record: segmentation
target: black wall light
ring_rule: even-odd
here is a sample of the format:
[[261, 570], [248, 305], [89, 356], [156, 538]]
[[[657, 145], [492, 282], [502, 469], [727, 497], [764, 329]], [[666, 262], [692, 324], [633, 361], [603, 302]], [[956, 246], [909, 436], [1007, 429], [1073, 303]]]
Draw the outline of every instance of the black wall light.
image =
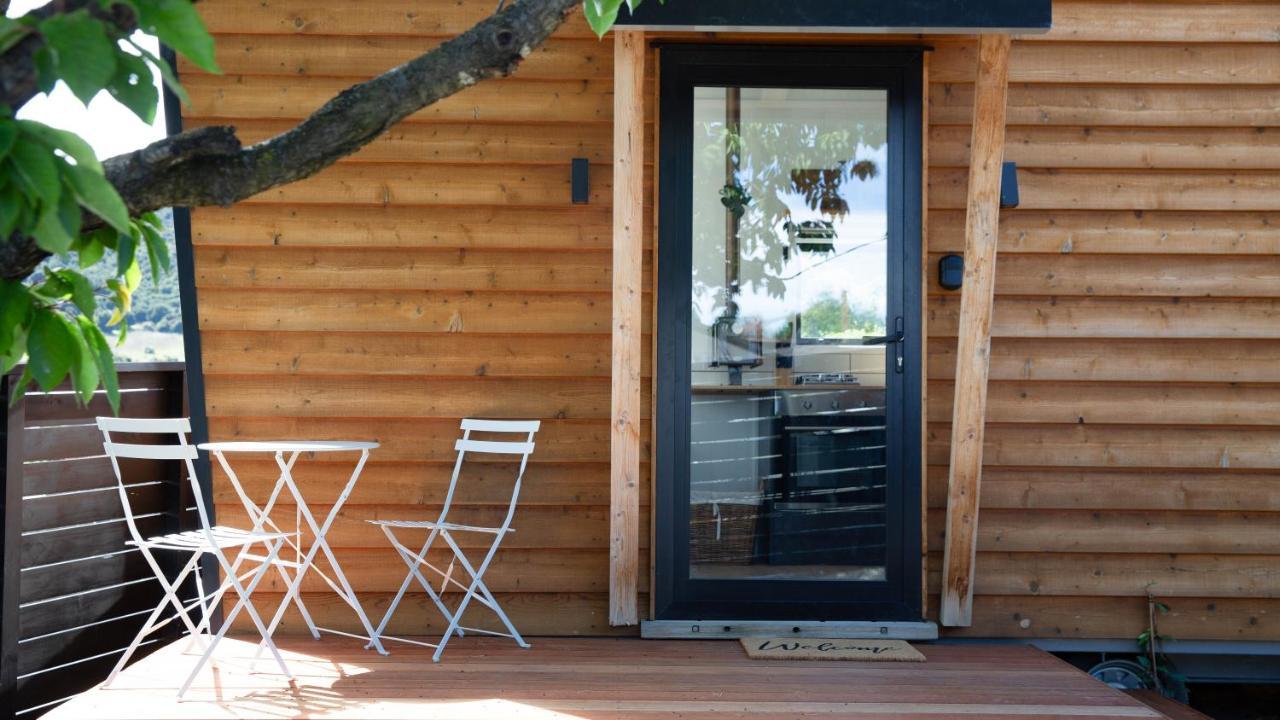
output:
[[589, 186], [589, 160], [585, 158], [573, 158], [571, 162], [571, 198], [573, 204], [588, 204], [590, 191]]
[[1010, 161], [1005, 161], [1002, 166], [1002, 170], [1000, 190], [1000, 208], [1016, 208], [1019, 203], [1019, 194], [1016, 162]]
[[963, 256], [958, 254], [949, 254], [939, 259], [939, 285], [946, 290], [956, 290], [962, 287], [964, 268]]

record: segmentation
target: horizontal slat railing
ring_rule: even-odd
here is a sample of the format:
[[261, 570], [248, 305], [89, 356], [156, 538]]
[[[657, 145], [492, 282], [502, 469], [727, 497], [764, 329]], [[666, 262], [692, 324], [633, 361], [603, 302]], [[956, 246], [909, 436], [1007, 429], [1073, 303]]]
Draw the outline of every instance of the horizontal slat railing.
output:
[[[123, 544], [128, 537], [114, 475], [93, 418], [112, 413], [102, 391], [82, 405], [67, 386], [48, 392], [28, 392], [7, 410], [3, 427], [4, 519], [3, 621], [0, 627], [0, 718], [33, 718], [55, 703], [102, 681], [163, 594], [137, 551]], [[142, 454], [157, 456], [121, 461], [132, 507], [142, 533], [153, 534], [191, 527], [191, 499], [181, 466], [162, 451]], [[139, 363], [120, 365], [121, 416], [141, 419], [186, 416], [186, 372], [183, 363]], [[0, 378], [6, 400], [19, 371]], [[137, 436], [123, 435], [125, 442], [138, 442]], [[160, 645], [164, 638], [156, 636], [151, 644]]]

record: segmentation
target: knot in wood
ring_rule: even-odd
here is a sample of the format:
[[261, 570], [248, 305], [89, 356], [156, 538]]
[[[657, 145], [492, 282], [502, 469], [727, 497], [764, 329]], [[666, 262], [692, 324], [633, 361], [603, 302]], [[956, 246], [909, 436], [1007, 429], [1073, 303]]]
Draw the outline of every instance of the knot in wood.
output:
[[494, 33], [493, 37], [493, 41], [496, 48], [501, 51], [507, 51], [511, 50], [515, 47], [517, 38], [515, 31], [509, 28], [501, 28]]

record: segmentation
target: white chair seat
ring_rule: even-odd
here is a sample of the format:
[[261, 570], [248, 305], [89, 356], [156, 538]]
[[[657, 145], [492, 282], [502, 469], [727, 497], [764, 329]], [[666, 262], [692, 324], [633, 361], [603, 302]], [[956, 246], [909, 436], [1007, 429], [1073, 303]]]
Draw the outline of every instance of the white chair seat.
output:
[[202, 530], [193, 530], [146, 538], [140, 542], [126, 541], [126, 545], [143, 546], [151, 548], [190, 551], [207, 551], [214, 548], [221, 549], [234, 548], [261, 542], [286, 538], [288, 534], [276, 532], [254, 532], [222, 526], [215, 526], [211, 528], [214, 545], [210, 544], [208, 535]]
[[468, 525], [448, 522], [430, 521], [388, 520], [368, 520], [371, 524], [382, 526], [398, 528], [433, 529], [439, 528], [444, 530], [499, 534], [515, 532], [514, 528], [491, 527]]

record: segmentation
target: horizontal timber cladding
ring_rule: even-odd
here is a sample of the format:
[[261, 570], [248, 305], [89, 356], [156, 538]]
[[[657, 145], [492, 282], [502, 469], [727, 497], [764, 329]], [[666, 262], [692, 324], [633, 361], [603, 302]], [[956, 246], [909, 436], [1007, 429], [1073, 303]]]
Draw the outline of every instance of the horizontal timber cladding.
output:
[[[1051, 33], [1016, 39], [1012, 50], [1005, 159], [1017, 163], [1021, 205], [1001, 213], [973, 627], [944, 629], [945, 634], [973, 637], [1129, 638], [1145, 627], [1147, 591], [1172, 606], [1161, 626], [1190, 639], [1280, 640], [1280, 572], [1273, 567], [1280, 545], [1259, 538], [1280, 528], [1280, 412], [1274, 411], [1280, 344], [1280, 99], [1275, 74], [1280, 64], [1280, 6], [1268, 3], [1058, 1]], [[942, 254], [962, 252], [976, 42], [938, 38], [930, 61], [928, 269], [928, 588], [935, 608], [941, 571], [959, 294], [938, 287], [935, 266]]]
[[[372, 619], [380, 619], [404, 576], [404, 566], [370, 518], [428, 520], [438, 514], [451, 474], [462, 417], [542, 419], [511, 534], [486, 581], [525, 634], [611, 634], [607, 619], [608, 580], [613, 42], [595, 38], [577, 16], [507, 79], [484, 82], [408, 118], [360, 152], [306, 181], [269, 191], [231, 208], [196, 208], [192, 222], [210, 436], [216, 439], [257, 438], [373, 439], [381, 443], [328, 537]], [[180, 67], [193, 104], [183, 110], [185, 127], [233, 124], [246, 144], [283, 132], [342, 89], [414, 57], [493, 12], [493, 3], [478, 1], [232, 2], [202, 9], [217, 40], [222, 77]], [[516, 466], [499, 458], [481, 456], [466, 465], [453, 519], [480, 525], [500, 519]], [[293, 471], [316, 514], [327, 513], [350, 473], [351, 462], [338, 456], [300, 459]], [[318, 625], [353, 630], [357, 620], [317, 578], [302, 587]], [[404, 635], [441, 630], [424, 593], [411, 594], [391, 629]], [[268, 495], [277, 472], [271, 457], [231, 459], [250, 494]], [[215, 497], [222, 522], [241, 526], [249, 521], [229, 484], [215, 471]], [[581, 156], [592, 163], [588, 204], [571, 204], [570, 163]], [[649, 437], [641, 445], [643, 522], [647, 526]], [[649, 398], [650, 317], [644, 321], [644, 398]], [[648, 536], [640, 543], [641, 593], [647, 593]], [[458, 541], [474, 555], [485, 538], [463, 536]], [[283, 584], [264, 582], [264, 597], [283, 595]], [[475, 611], [467, 622], [489, 628], [492, 618]], [[292, 517], [294, 506], [279, 504], [280, 517]]]
[[[1280, 300], [1280, 4], [1244, 0], [1056, 0], [1052, 32], [1015, 38], [1011, 58], [1006, 159], [1018, 163], [1021, 206], [1001, 213], [974, 624], [944, 632], [965, 637], [1133, 638], [1145, 625], [1147, 589], [1172, 607], [1161, 628], [1184, 639], [1280, 640]], [[425, 109], [318, 177], [229, 208], [196, 208], [193, 229], [211, 434], [220, 439], [262, 437], [373, 438], [382, 442], [331, 536], [372, 616], [380, 616], [398, 583], [396, 560], [365, 517], [428, 518], [447, 488], [458, 418], [469, 415], [543, 418], [512, 540], [496, 562], [492, 586], [520, 628], [530, 634], [609, 634], [608, 621], [608, 552], [613, 43], [597, 40], [576, 14], [510, 78], [485, 82]], [[341, 90], [462, 32], [494, 9], [488, 0], [224, 0], [200, 9], [217, 38], [223, 77], [182, 67], [192, 102], [183, 115], [187, 127], [234, 123], [247, 143], [281, 132]], [[976, 48], [974, 38], [929, 36], [927, 244], [929, 593], [938, 592], [959, 296], [936, 285], [936, 261], [962, 249]], [[467, 469], [462, 514], [480, 521], [501, 502], [508, 465], [483, 461]], [[327, 508], [349, 469], [343, 462], [301, 460], [295, 474], [315, 488], [312, 503]], [[921, 37], [721, 35], [724, 42], [921, 43]], [[397, 633], [439, 630], [425, 597], [416, 594], [395, 619]], [[310, 585], [308, 605], [324, 624], [350, 628], [353, 621], [337, 600]], [[651, 395], [652, 268], [646, 261], [643, 368], [646, 419]], [[589, 204], [570, 205], [570, 160], [592, 162]], [[266, 492], [274, 476], [270, 459], [241, 464], [250, 491]], [[648, 527], [650, 437], [642, 437], [641, 528]], [[647, 608], [648, 536], [642, 530], [640, 608]], [[224, 518], [240, 519], [228, 486], [216, 487]], [[645, 107], [650, 148], [656, 107], [648, 92]]]

